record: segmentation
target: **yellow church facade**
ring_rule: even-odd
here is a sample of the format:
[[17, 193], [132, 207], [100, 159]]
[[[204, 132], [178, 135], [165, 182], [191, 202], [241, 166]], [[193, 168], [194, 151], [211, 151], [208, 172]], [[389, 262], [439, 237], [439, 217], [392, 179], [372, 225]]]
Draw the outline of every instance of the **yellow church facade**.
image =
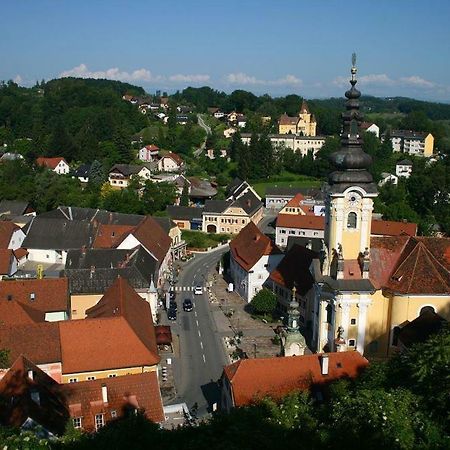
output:
[[418, 237], [405, 235], [371, 237], [373, 201], [377, 194], [377, 188], [368, 170], [372, 160], [362, 149], [362, 138], [359, 129], [362, 119], [358, 100], [361, 94], [356, 88], [356, 68], [352, 67], [351, 90], [346, 92], [347, 110], [343, 115], [342, 148], [330, 156], [335, 169], [328, 177], [324, 241], [322, 254], [315, 258], [310, 268], [314, 277], [314, 284], [306, 296], [309, 313], [308, 321], [312, 329], [311, 349], [318, 352], [356, 350], [369, 357], [383, 358], [398, 350], [397, 335], [404, 327], [425, 313], [437, 315], [441, 319], [450, 320], [450, 238]]

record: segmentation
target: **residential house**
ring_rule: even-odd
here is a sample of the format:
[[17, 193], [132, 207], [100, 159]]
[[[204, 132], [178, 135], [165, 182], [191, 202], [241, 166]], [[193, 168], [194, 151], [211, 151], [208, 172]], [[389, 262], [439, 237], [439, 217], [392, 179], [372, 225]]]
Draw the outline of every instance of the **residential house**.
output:
[[89, 175], [91, 167], [91, 165], [89, 164], [83, 164], [76, 169], [73, 174], [74, 177], [78, 178], [78, 180], [82, 183], [88, 183], [89, 179]]
[[19, 160], [23, 161], [24, 159], [23, 155], [19, 154], [21, 153], [9, 152], [4, 152], [0, 157], [0, 163], [8, 162], [11, 161], [15, 161]]
[[189, 198], [191, 203], [195, 205], [200, 206], [204, 205], [206, 201], [213, 199], [218, 193], [217, 185], [208, 180], [204, 180], [196, 177], [188, 177], [189, 193]]
[[0, 200], [0, 220], [8, 220], [14, 222], [13, 218], [20, 216], [32, 216], [36, 214], [33, 208], [31, 208], [29, 202], [25, 201], [9, 200]]
[[[276, 236], [275, 240], [276, 244], [283, 247], [287, 245], [287, 240], [289, 236], [299, 236], [309, 238], [319, 238], [323, 239], [325, 236], [325, 217], [321, 216], [286, 214], [279, 214], [276, 221]], [[371, 220], [371, 235], [376, 236], [397, 236], [401, 234], [406, 234], [412, 236], [417, 235], [417, 224], [405, 222], [401, 222], [377, 220]]]
[[26, 308], [32, 308], [44, 315], [44, 320], [50, 322], [67, 320], [70, 316], [70, 307], [69, 284], [67, 278], [22, 279], [9, 280], [0, 282], [0, 302], [14, 302]]
[[316, 128], [317, 124], [314, 115], [310, 113], [309, 108], [306, 101], [303, 100], [302, 104], [299, 111], [298, 116], [294, 117], [289, 117], [286, 113], [281, 116], [278, 122], [279, 134], [291, 134], [305, 136], [316, 136]]
[[407, 159], [404, 159], [399, 161], [396, 164], [396, 173], [397, 177], [400, 177], [409, 178], [411, 174], [413, 169], [413, 162]]
[[44, 167], [53, 171], [59, 175], [65, 174], [69, 174], [70, 169], [69, 165], [63, 157], [56, 157], [50, 158], [42, 157], [38, 157], [35, 163], [39, 166]]
[[[293, 134], [269, 134], [268, 136], [274, 149], [290, 149], [295, 153], [299, 153], [303, 156], [306, 156], [311, 153], [315, 159], [317, 153], [322, 147], [326, 140], [326, 136], [308, 136]], [[241, 138], [242, 142], [248, 145], [251, 140], [251, 133], [241, 133]]]
[[236, 123], [239, 128], [245, 128], [247, 123], [247, 118], [243, 115], [238, 115], [237, 118]]
[[260, 291], [271, 272], [276, 267], [283, 257], [283, 253], [279, 249], [267, 236], [263, 234], [253, 222], [249, 222], [230, 243], [230, 267], [231, 277], [235, 286], [235, 290], [245, 301], [250, 302], [256, 293]]
[[218, 108], [213, 107], [209, 107], [211, 108], [208, 108], [208, 113], [218, 120], [222, 119], [225, 115], [225, 113]]
[[433, 157], [434, 141], [434, 136], [430, 133], [419, 132], [408, 130], [391, 130], [390, 137], [394, 152], [400, 152], [415, 156]]
[[237, 129], [233, 127], [226, 128], [223, 132], [224, 137], [228, 139], [229, 138], [230, 138], [236, 133]]
[[398, 183], [398, 176], [386, 172], [382, 172], [380, 181], [378, 182], [378, 186], [383, 186], [387, 184], [397, 185]]
[[[215, 150], [211, 148], [206, 150], [206, 157], [207, 157], [212, 160], [215, 159]], [[221, 158], [226, 158], [227, 156], [227, 151], [226, 149], [222, 149], [218, 151], [220, 159]]]
[[379, 138], [379, 128], [375, 123], [371, 122], [362, 122], [360, 126], [361, 130], [365, 131], [366, 132], [370, 132], [376, 135], [377, 138]]
[[298, 193], [289, 201], [286, 204], [280, 211], [279, 214], [292, 214], [311, 215], [320, 216], [324, 215], [325, 211], [325, 205], [323, 201], [319, 198], [305, 197], [302, 193]]
[[67, 428], [67, 424], [70, 420], [74, 428], [89, 432], [96, 431], [113, 420], [139, 411], [153, 422], [160, 423], [164, 421], [162, 402], [156, 373], [152, 372], [69, 384], [60, 384], [25, 357], [20, 355], [0, 382], [0, 398], [6, 406], [0, 412], [0, 424], [32, 431], [36, 430], [41, 436], [50, 437], [63, 434]]
[[88, 310], [86, 319], [18, 325], [0, 325], [0, 348], [9, 348], [11, 360], [18, 358], [21, 354], [33, 361], [44, 371], [58, 382], [71, 383], [155, 371], [160, 360], [157, 347], [151, 309], [149, 303], [142, 299], [124, 279], [118, 278], [97, 304]]
[[272, 186], [266, 187], [266, 193], [265, 198], [266, 208], [270, 208], [276, 210], [280, 210], [299, 193], [300, 193], [304, 196], [306, 200], [310, 201], [321, 208], [324, 203], [324, 197], [320, 189], [304, 189], [296, 187]]
[[134, 177], [138, 177], [143, 180], [149, 180], [151, 177], [151, 169], [146, 165], [115, 164], [111, 169], [109, 173], [108, 179], [111, 186], [115, 188], [121, 189], [126, 188]]
[[154, 160], [155, 160], [158, 155], [160, 150], [158, 146], [151, 144], [153, 145], [147, 145], [143, 147], [139, 150], [138, 156], [139, 160], [146, 162], [150, 162]]
[[203, 214], [203, 220], [202, 231], [210, 233], [225, 233], [238, 234], [250, 221], [256, 224], [260, 221], [263, 215], [263, 205], [259, 197], [255, 195], [252, 191], [248, 191], [235, 200], [206, 200]]
[[172, 221], [176, 223], [179, 229], [183, 230], [201, 230], [203, 221], [202, 215], [205, 208], [197, 207], [189, 207], [173, 205], [170, 205], [165, 208], [168, 214]]
[[177, 124], [184, 125], [186, 125], [187, 124], [189, 120], [189, 116], [186, 114], [177, 114], [176, 116], [176, 120]]
[[251, 185], [246, 181], [243, 180], [236, 176], [230, 183], [227, 187], [225, 193], [226, 200], [236, 200], [248, 192], [250, 192], [261, 201], [261, 198]]
[[158, 170], [161, 172], [178, 172], [184, 169], [184, 162], [182, 158], [177, 154], [170, 152], [160, 156], [162, 157], [158, 158]]
[[155, 216], [154, 219], [168, 235], [172, 241], [171, 247], [172, 259], [173, 261], [177, 260], [186, 255], [186, 242], [182, 239], [182, 235], [181, 230], [177, 224], [169, 217], [161, 217]]
[[234, 407], [248, 406], [269, 397], [275, 400], [281, 400], [284, 396], [297, 391], [311, 391], [318, 399], [322, 399], [328, 384], [341, 379], [354, 379], [369, 365], [367, 359], [357, 352], [350, 351], [348, 352], [314, 354], [308, 355], [272, 358], [243, 359], [225, 367], [222, 377], [221, 408], [227, 411]]
[[162, 97], [160, 97], [160, 108], [165, 109], [165, 110], [169, 109], [169, 98], [164, 96]]

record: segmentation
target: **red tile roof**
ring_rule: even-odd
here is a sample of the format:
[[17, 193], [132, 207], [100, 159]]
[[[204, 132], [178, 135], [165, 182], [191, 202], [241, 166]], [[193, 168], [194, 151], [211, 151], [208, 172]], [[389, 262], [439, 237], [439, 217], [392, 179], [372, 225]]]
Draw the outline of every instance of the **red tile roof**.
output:
[[113, 248], [117, 246], [134, 228], [133, 226], [123, 225], [117, 225], [99, 224], [97, 232], [93, 244], [93, 248]]
[[402, 234], [406, 234], [412, 236], [417, 236], [417, 224], [413, 223], [378, 220], [372, 220], [371, 225], [371, 234], [376, 235], [397, 236]]
[[97, 318], [114, 317], [121, 316], [125, 318], [136, 334], [149, 350], [154, 353], [159, 362], [155, 331], [150, 304], [137, 294], [135, 290], [130, 286], [126, 279], [119, 277], [107, 291], [96, 305], [86, 311], [87, 318], [92, 319]]
[[299, 118], [297, 117], [291, 117], [286, 114], [284, 114], [280, 117], [279, 121], [279, 125], [296, 125], [299, 120]]
[[301, 202], [306, 199], [305, 198], [301, 193], [297, 193], [285, 206], [286, 207], [299, 207], [301, 206]]
[[69, 311], [69, 291], [67, 278], [45, 278], [43, 279], [13, 280], [0, 282], [0, 301], [6, 300], [10, 295], [16, 301], [28, 305], [32, 305], [32, 307], [40, 311], [46, 312]]
[[10, 326], [15, 325], [32, 324], [45, 321], [45, 314], [41, 311], [35, 309], [30, 306], [11, 300], [12, 301], [0, 301], [0, 320], [1, 324]]
[[279, 214], [276, 223], [276, 227], [293, 228], [297, 228], [317, 230], [324, 230], [325, 222], [324, 216], [305, 215], [297, 214], [299, 215], [291, 214]]
[[278, 247], [265, 235], [263, 234], [253, 222], [249, 222], [231, 242], [230, 247], [231, 253], [235, 261], [244, 269], [248, 271], [265, 255], [278, 254], [282, 253]]
[[14, 254], [17, 259], [19, 260], [24, 257], [28, 255], [30, 253], [24, 248], [19, 248], [15, 250], [14, 249]]
[[314, 386], [321, 385], [343, 378], [355, 378], [367, 367], [368, 361], [356, 351], [328, 353], [329, 363], [328, 375], [321, 375], [321, 354], [273, 358], [243, 359], [224, 368], [224, 375], [230, 383], [234, 401], [234, 406], [243, 406], [248, 405], [268, 396], [278, 399], [294, 391], [307, 390]]
[[[95, 431], [95, 414], [104, 414], [105, 424], [112, 420], [111, 414], [114, 410], [119, 418], [129, 408], [141, 410], [149, 420], [158, 423], [164, 422], [164, 414], [156, 371], [138, 374], [60, 385], [60, 390], [72, 417], [82, 417], [82, 426], [84, 431], [90, 432]], [[102, 394], [102, 386], [106, 386], [108, 402], [104, 404]]]
[[172, 243], [171, 239], [161, 226], [150, 216], [146, 216], [138, 226], [134, 230], [132, 233], [137, 240], [150, 252], [155, 256], [159, 263], [163, 261], [170, 249]]
[[59, 322], [62, 358], [62, 368], [63, 374], [86, 372], [135, 367], [152, 366], [158, 363], [160, 359], [139, 337], [132, 327], [123, 316]]
[[53, 170], [54, 169], [58, 166], [59, 162], [63, 161], [67, 164], [66, 160], [62, 157], [47, 158], [45, 157], [38, 157], [36, 161], [37, 165], [42, 166], [49, 168]]
[[293, 245], [281, 262], [280, 262], [275, 270], [271, 273], [269, 278], [276, 283], [281, 286], [291, 289], [295, 286], [299, 295], [304, 295], [310, 290], [314, 283], [314, 278], [309, 269], [313, 259], [317, 257], [316, 253], [300, 245]]
[[[20, 356], [15, 361], [11, 368], [0, 381], [0, 402], [2, 406], [0, 410], [0, 424], [8, 426], [21, 427], [28, 418], [32, 418], [37, 423], [53, 434], [63, 434], [69, 415], [59, 392], [59, 385], [53, 379], [24, 357]], [[34, 400], [37, 395], [39, 399], [39, 403]], [[33, 378], [29, 377], [31, 371]]]
[[173, 160], [179, 165], [183, 164], [183, 159], [177, 154], [172, 152], [166, 153], [168, 154], [163, 155], [163, 157], [167, 157], [172, 159]]
[[42, 322], [42, 323], [15, 325], [0, 325], [0, 348], [4, 348], [10, 350], [10, 358], [13, 361], [21, 355], [25, 355], [29, 359], [38, 364], [44, 364], [61, 362], [61, 353], [59, 327], [59, 322]]
[[153, 145], [146, 145], [145, 148], [150, 151], [159, 151], [159, 147], [155, 145], [151, 144]]
[[1, 249], [0, 247], [0, 275], [9, 275], [13, 259], [15, 257], [14, 254], [13, 250], [9, 249]]
[[7, 249], [10, 242], [13, 234], [16, 230], [20, 229], [21, 228], [14, 223], [9, 221], [0, 221], [0, 249]]
[[426, 294], [437, 295], [444, 294], [448, 295], [450, 291], [450, 238], [413, 237], [403, 236], [371, 238], [371, 251], [370, 278], [376, 288], [385, 288], [395, 293], [417, 295]]

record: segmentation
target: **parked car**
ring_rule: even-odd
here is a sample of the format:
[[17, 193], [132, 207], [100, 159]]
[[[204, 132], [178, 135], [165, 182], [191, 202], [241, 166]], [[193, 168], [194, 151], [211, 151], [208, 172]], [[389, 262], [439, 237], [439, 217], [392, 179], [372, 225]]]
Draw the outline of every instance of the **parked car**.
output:
[[177, 319], [177, 314], [176, 310], [172, 309], [169, 309], [167, 315], [169, 320], [174, 321]]
[[173, 309], [173, 310], [177, 311], [177, 302], [173, 300], [170, 300], [169, 305], [169, 309]]
[[201, 286], [195, 286], [194, 290], [194, 294], [197, 295], [202, 295], [203, 293], [203, 287]]
[[191, 299], [185, 299], [183, 302], [183, 307], [184, 311], [189, 312], [193, 310], [193, 303]]

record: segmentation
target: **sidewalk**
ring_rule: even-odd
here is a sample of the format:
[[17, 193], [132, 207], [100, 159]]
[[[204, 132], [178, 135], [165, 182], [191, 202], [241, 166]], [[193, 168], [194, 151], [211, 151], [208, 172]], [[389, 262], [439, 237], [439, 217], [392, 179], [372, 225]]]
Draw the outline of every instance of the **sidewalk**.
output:
[[230, 354], [236, 350], [236, 345], [229, 345], [231, 340], [231, 342], [236, 341], [235, 336], [242, 334], [240, 338], [240, 342], [237, 346], [250, 358], [259, 357], [273, 357], [278, 355], [281, 350], [280, 345], [272, 343], [272, 339], [276, 336], [273, 329], [280, 323], [263, 323], [261, 320], [253, 319], [249, 313], [245, 311], [246, 302], [236, 293], [227, 291], [227, 284], [221, 275], [214, 271], [208, 274], [208, 282], [211, 283], [210, 296], [210, 305], [212, 313], [219, 335], [223, 338], [226, 349], [231, 362]]

